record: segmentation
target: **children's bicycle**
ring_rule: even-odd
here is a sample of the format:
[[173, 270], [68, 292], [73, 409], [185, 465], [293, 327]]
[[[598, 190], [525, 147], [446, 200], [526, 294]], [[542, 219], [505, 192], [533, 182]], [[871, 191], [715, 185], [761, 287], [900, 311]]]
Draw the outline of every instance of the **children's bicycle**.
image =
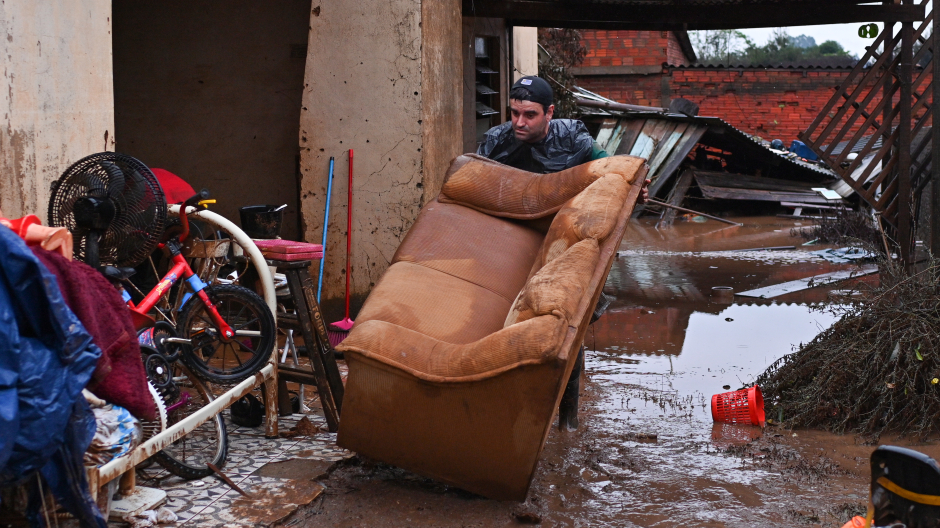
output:
[[[225, 385], [240, 382], [261, 370], [273, 351], [277, 331], [273, 316], [263, 299], [254, 292], [241, 286], [220, 284], [208, 285], [194, 272], [181, 252], [190, 232], [188, 218], [185, 212], [188, 206], [198, 208], [200, 202], [208, 199], [209, 191], [203, 190], [181, 205], [179, 216], [182, 228], [178, 234], [159, 246], [169, 251], [172, 267], [145, 297], [135, 306], [126, 290], [123, 294], [138, 328], [153, 326], [155, 322], [148, 314], [181, 278], [185, 280], [191, 291], [185, 295], [175, 328], [165, 331], [177, 334], [167, 336], [163, 342], [168, 345], [163, 352], [167, 359], [174, 360], [178, 357], [196, 376], [208, 382]], [[122, 282], [128, 278], [119, 268], [105, 268], [105, 275]]]

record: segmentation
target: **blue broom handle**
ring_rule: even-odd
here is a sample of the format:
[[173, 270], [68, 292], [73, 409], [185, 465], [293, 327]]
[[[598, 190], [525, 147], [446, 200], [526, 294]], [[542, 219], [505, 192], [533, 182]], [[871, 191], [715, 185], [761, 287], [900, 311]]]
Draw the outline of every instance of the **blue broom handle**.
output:
[[326, 201], [325, 214], [322, 237], [322, 249], [323, 255], [321, 258], [319, 272], [317, 294], [317, 301], [319, 304], [323, 282], [325, 258], [326, 254], [328, 225], [329, 221], [330, 200], [333, 180], [334, 166], [334, 158], [330, 157], [328, 185], [326, 197]]

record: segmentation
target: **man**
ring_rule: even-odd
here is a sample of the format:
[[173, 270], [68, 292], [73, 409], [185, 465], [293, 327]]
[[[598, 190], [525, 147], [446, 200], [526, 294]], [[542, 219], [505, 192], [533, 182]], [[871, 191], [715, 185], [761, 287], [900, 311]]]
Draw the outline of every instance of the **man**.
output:
[[[492, 128], [486, 132], [484, 141], [478, 149], [478, 154], [507, 165], [531, 172], [543, 174], [561, 171], [608, 155], [597, 146], [583, 123], [577, 120], [561, 119], [554, 120], [553, 92], [548, 82], [539, 77], [524, 76], [515, 83], [510, 92], [511, 121]], [[559, 411], [559, 426], [571, 430], [578, 428], [577, 414], [579, 390], [579, 380], [583, 367], [584, 350], [582, 346], [561, 400]], [[610, 301], [602, 293], [595, 311], [595, 319], [603, 313]], [[647, 186], [651, 180], [646, 180], [637, 203], [645, 203], [648, 198]]]
[[553, 91], [547, 82], [540, 77], [526, 76], [516, 81], [510, 92], [511, 121], [489, 129], [477, 153], [488, 158], [526, 171], [545, 174], [559, 171], [576, 166], [591, 160], [607, 156], [604, 151], [594, 148], [594, 141], [584, 124], [580, 121], [567, 119], [554, 119]]

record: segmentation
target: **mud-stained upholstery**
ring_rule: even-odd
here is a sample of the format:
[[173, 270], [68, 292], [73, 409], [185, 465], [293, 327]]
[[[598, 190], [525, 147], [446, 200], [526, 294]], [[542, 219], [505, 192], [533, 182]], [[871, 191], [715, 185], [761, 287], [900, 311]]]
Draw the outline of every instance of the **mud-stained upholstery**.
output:
[[[626, 156], [605, 158], [554, 174], [539, 175], [517, 170], [471, 154], [453, 161], [440, 197], [427, 203], [357, 316], [354, 328], [337, 349], [345, 353], [349, 372], [338, 439], [340, 446], [495, 499], [523, 500], [583, 336], [645, 177], [645, 160]], [[532, 226], [552, 220], [547, 231]]]
[[450, 170], [439, 199], [442, 203], [456, 203], [497, 217], [523, 219], [535, 219], [557, 212], [563, 204], [583, 190], [597, 179], [609, 173], [616, 173], [631, 182], [645, 159], [626, 156], [617, 156], [604, 158], [555, 173], [542, 175], [519, 170], [476, 155], [459, 156]]

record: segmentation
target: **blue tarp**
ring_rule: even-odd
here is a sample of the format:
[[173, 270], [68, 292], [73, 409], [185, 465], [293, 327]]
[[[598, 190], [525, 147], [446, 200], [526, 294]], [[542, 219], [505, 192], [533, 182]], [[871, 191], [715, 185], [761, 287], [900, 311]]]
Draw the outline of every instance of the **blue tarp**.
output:
[[[85, 329], [63, 300], [55, 278], [38, 260], [22, 240], [6, 227], [0, 226], [0, 485], [14, 485], [33, 478], [38, 471], [58, 502], [79, 519], [83, 527], [106, 527], [106, 523], [89, 495], [81, 458], [96, 431], [94, 417], [81, 393], [91, 376], [101, 352]], [[36, 486], [30, 486], [31, 493], [28, 516], [33, 525], [42, 525]]]

